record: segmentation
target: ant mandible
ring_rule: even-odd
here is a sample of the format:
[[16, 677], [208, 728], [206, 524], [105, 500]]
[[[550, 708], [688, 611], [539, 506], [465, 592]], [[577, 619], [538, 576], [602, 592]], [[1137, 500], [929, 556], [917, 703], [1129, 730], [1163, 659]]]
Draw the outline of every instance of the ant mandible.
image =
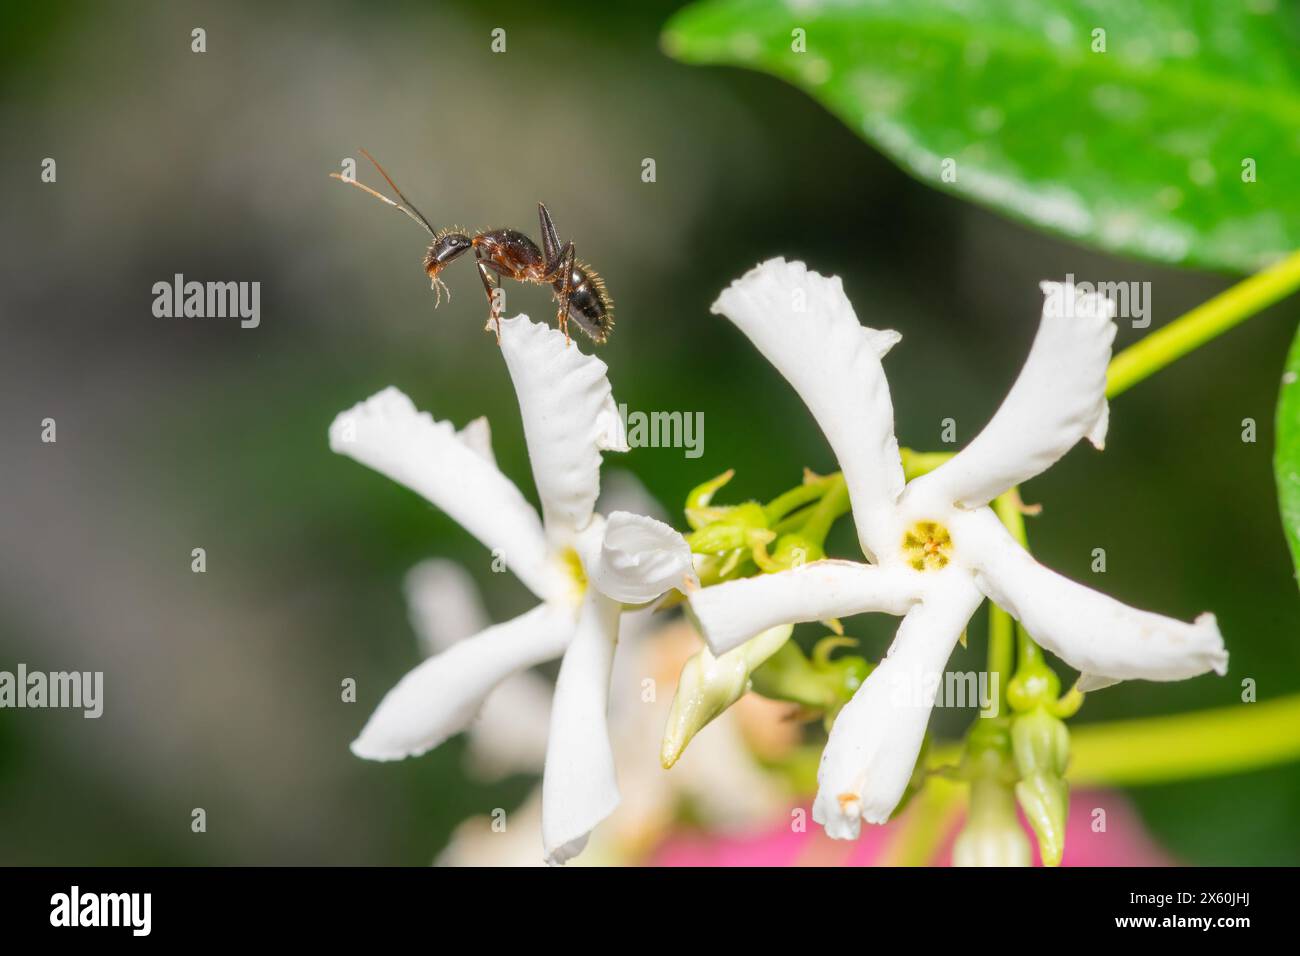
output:
[[568, 342], [568, 319], [572, 319], [595, 344], [605, 344], [613, 327], [613, 304], [600, 277], [589, 266], [576, 260], [573, 242], [561, 243], [546, 205], [538, 203], [542, 249], [523, 233], [506, 228], [476, 232], [472, 237], [458, 228], [435, 230], [421, 212], [407, 199], [379, 163], [365, 149], [361, 150], [402, 202], [397, 203], [373, 189], [339, 173], [330, 173], [331, 177], [362, 190], [407, 215], [433, 237], [424, 259], [424, 269], [436, 294], [435, 309], [440, 303], [442, 290], [452, 295], [439, 274], [449, 264], [473, 248], [477, 267], [489, 304], [488, 327], [495, 329], [499, 345], [501, 297], [495, 294], [503, 279], [550, 285], [558, 303], [557, 324]]

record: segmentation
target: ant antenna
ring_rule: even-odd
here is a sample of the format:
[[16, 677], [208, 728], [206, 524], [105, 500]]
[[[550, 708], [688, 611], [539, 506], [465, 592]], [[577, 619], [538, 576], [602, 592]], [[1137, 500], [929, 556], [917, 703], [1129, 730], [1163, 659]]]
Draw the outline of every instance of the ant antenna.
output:
[[336, 179], [345, 184], [355, 186], [377, 199], [392, 207], [401, 211], [432, 235], [436, 232], [423, 215], [401, 192], [379, 163], [363, 148], [361, 152], [376, 168], [388, 184], [406, 205], [402, 205], [393, 201], [372, 188], [365, 185], [356, 180], [335, 172], [329, 173], [330, 177]]

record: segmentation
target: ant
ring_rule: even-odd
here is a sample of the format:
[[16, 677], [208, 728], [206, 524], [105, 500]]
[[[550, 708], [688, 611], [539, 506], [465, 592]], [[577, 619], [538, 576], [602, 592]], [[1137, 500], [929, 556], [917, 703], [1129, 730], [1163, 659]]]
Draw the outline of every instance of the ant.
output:
[[352, 178], [333, 172], [331, 177], [362, 190], [408, 216], [433, 237], [422, 264], [436, 294], [435, 309], [439, 306], [443, 290], [452, 295], [439, 274], [450, 263], [472, 249], [490, 308], [487, 326], [495, 329], [499, 345], [501, 298], [496, 293], [504, 279], [550, 285], [558, 303], [557, 324], [569, 342], [568, 319], [572, 319], [595, 344], [605, 344], [613, 327], [613, 304], [600, 277], [589, 266], [576, 260], [573, 242], [561, 243], [546, 205], [538, 203], [542, 248], [521, 232], [509, 229], [482, 230], [471, 236], [458, 227], [435, 231], [427, 219], [407, 199], [379, 163], [365, 149], [361, 150], [400, 199], [400, 204]]

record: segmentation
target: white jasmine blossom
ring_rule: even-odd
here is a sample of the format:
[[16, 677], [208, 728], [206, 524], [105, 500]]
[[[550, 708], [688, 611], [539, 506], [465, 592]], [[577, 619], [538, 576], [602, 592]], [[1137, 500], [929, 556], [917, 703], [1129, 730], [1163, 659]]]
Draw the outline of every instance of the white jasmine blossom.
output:
[[[646, 695], [646, 679], [666, 687], [699, 644], [698, 636], [686, 620], [639, 611], [625, 616], [611, 690], [610, 731], [623, 798], [616, 811], [594, 832], [585, 851], [572, 865], [638, 864], [673, 831], [683, 802], [689, 804], [695, 817], [711, 830], [737, 834], [781, 820], [789, 811], [790, 796], [782, 775], [764, 766], [751, 750], [748, 734], [769, 735], [775, 727], [779, 738], [789, 736], [782, 746], [796, 747], [797, 735], [781, 717], [785, 705], [752, 695], [722, 715], [669, 773], [662, 770], [655, 759], [661, 731], [671, 705], [669, 694]], [[437, 862], [449, 866], [528, 866], [542, 863], [540, 786], [509, 814], [509, 825], [503, 833], [487, 815], [464, 821]]]
[[862, 819], [883, 824], [897, 806], [914, 768], [946, 661], [975, 610], [987, 596], [1020, 620], [1035, 640], [1081, 671], [1080, 688], [1093, 689], [1124, 679], [1177, 680], [1227, 668], [1227, 655], [1213, 615], [1203, 614], [1190, 624], [1131, 608], [1042, 566], [1009, 534], [988, 505], [995, 497], [1046, 470], [1083, 437], [1101, 449], [1107, 426], [1106, 371], [1115, 332], [1113, 303], [1097, 294], [1079, 295], [1066, 304], [1061, 284], [1042, 283], [1047, 302], [1030, 354], [1007, 398], [982, 432], [955, 457], [905, 486], [882, 358], [901, 336], [861, 326], [838, 280], [809, 272], [802, 263], [774, 259], [759, 266], [726, 289], [712, 308], [735, 324], [795, 388], [821, 427], [845, 474], [860, 544], [871, 564], [832, 560], [695, 590], [689, 600], [713, 653], [721, 655], [770, 627], [875, 611], [904, 616], [888, 654], [838, 715], [822, 758], [814, 817], [833, 838], [855, 838]]
[[543, 787], [543, 841], [547, 862], [561, 863], [581, 851], [592, 828], [611, 812], [619, 800], [607, 725], [609, 681], [623, 604], [644, 604], [695, 579], [689, 547], [677, 531], [651, 518], [618, 511], [605, 518], [594, 511], [600, 483], [601, 452], [628, 450], [603, 363], [567, 344], [562, 333], [522, 316], [501, 321], [500, 345], [519, 400], [530, 461], [542, 509], [542, 518], [494, 463], [486, 420], [480, 419], [460, 432], [422, 412], [399, 390], [390, 387], [338, 416], [330, 429], [331, 448], [387, 475], [440, 507], [503, 561], [542, 602], [529, 612], [452, 644], [411, 671], [386, 695], [351, 748], [366, 759], [392, 760], [421, 754], [467, 728], [493, 690], [519, 671], [564, 655], [551, 709]]
[[[534, 670], [524, 669], [506, 678], [488, 695], [467, 731], [469, 770], [481, 779], [494, 780], [516, 773], [539, 773], [543, 771], [554, 683]], [[433, 656], [488, 628], [492, 623], [473, 577], [465, 567], [453, 561], [435, 558], [420, 562], [405, 576], [404, 587], [410, 620], [423, 658]], [[606, 469], [602, 475], [600, 493], [596, 506], [601, 513], [622, 511], [659, 518], [664, 510], [631, 472]], [[627, 668], [637, 655], [634, 648], [648, 627], [653, 611], [643, 610], [625, 614], [621, 620], [616, 668]], [[611, 725], [617, 722], [620, 699], [611, 699]], [[486, 430], [486, 422], [480, 418], [476, 423]], [[630, 703], [623, 694], [623, 710]], [[540, 815], [537, 840], [540, 847]]]

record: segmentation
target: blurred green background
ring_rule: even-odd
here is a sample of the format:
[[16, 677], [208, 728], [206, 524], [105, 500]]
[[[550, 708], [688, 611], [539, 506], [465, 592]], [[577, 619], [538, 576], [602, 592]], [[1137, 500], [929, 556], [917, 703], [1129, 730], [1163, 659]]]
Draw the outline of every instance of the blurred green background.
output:
[[[114, 3], [5, 5], [1, 48], [0, 383], [0, 668], [104, 670], [107, 704], [99, 721], [66, 711], [0, 711], [0, 864], [426, 864], [461, 818], [517, 803], [534, 783], [522, 776], [488, 788], [464, 776], [459, 739], [421, 759], [386, 766], [355, 760], [346, 747], [382, 694], [419, 659], [400, 588], [406, 569], [429, 555], [462, 559], [480, 581], [498, 620], [529, 605], [523, 587], [492, 573], [482, 547], [411, 493], [327, 450], [326, 428], [337, 412], [391, 383], [440, 418], [490, 417], [500, 465], [532, 494], [512, 387], [483, 323], [484, 305], [472, 265], [448, 271], [455, 299], [437, 311], [419, 266], [425, 239], [410, 223], [325, 177], [365, 145], [435, 223], [535, 229], [535, 202], [547, 202], [563, 236], [604, 275], [617, 302], [618, 330], [602, 353], [618, 400], [633, 408], [705, 412], [704, 457], [686, 461], [680, 449], [638, 449], [621, 461], [673, 510], [692, 484], [735, 466], [726, 498], [768, 497], [834, 462], [798, 398], [709, 305], [723, 286], [761, 259], [780, 254], [842, 276], [863, 322], [904, 334], [887, 361], [902, 444], [936, 450], [945, 416], [967, 441], [995, 410], [1030, 347], [1044, 278], [1152, 281], [1156, 327], [1229, 284], [1230, 279], [1107, 257], [1014, 224], [913, 182], [801, 93], [763, 75], [677, 64], [659, 52], [658, 32], [676, 4], [650, 2], [603, 9], [578, 3]], [[1133, 604], [1182, 618], [1213, 609], [1232, 653], [1232, 673], [1172, 685], [1128, 684], [1090, 697], [1079, 722], [1233, 704], [1250, 676], [1262, 701], [1300, 689], [1300, 604], [1279, 525], [1269, 463], [1278, 377], [1300, 308], [1287, 302], [1116, 400], [1105, 454], [1079, 448], [1024, 492], [1045, 510], [1029, 527], [1035, 550], [1048, 565]], [[1188, 863], [1300, 863], [1300, 766], [1241, 776], [1133, 791], [1155, 836]], [[189, 279], [261, 281], [262, 327], [243, 331], [235, 320], [155, 319], [151, 286], [177, 273]], [[884, 653], [894, 621], [877, 617], [850, 624], [872, 657]], [[510, 310], [551, 315], [544, 290], [510, 287]], [[983, 666], [980, 622], [953, 669]], [[939, 710], [934, 729], [954, 736], [970, 716]], [[1104, 579], [1088, 571], [1094, 547], [1108, 552]], [[191, 808], [207, 810], [208, 833], [190, 833]], [[836, 553], [854, 556], [848, 525], [837, 528]], [[39, 442], [44, 417], [57, 419], [58, 444]], [[358, 680], [359, 702], [339, 702], [343, 678]], [[42, 158], [57, 159], [58, 183], [40, 182]], [[207, 549], [207, 574], [190, 572], [193, 547]], [[489, 51], [494, 27], [507, 29], [507, 54]], [[192, 28], [207, 30], [207, 53], [190, 52]], [[1260, 423], [1255, 445], [1240, 441], [1245, 417]], [[645, 157], [656, 160], [657, 182], [641, 182]]]

